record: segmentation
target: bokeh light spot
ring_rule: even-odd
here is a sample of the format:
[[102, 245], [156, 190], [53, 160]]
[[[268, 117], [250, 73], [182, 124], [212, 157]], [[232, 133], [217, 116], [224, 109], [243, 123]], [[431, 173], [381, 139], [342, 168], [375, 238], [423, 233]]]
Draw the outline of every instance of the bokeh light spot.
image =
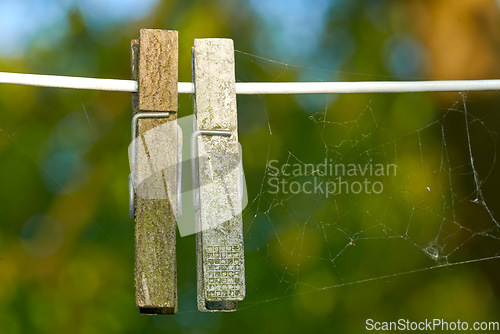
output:
[[42, 214], [37, 214], [24, 223], [20, 235], [21, 242], [25, 251], [30, 255], [37, 258], [43, 258], [54, 254], [59, 248], [63, 240], [63, 231], [60, 224], [50, 216]]

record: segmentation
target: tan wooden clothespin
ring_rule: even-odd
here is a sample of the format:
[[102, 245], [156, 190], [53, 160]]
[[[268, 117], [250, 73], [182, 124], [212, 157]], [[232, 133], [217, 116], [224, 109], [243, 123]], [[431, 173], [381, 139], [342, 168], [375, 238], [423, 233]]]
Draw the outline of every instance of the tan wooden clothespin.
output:
[[177, 310], [176, 226], [176, 215], [180, 207], [177, 197], [180, 192], [179, 152], [182, 142], [177, 125], [178, 63], [178, 31], [142, 29], [140, 33], [140, 39], [132, 41], [132, 76], [138, 83], [138, 93], [133, 95], [134, 116], [132, 121], [131, 172], [129, 183], [131, 202], [131, 216], [135, 221], [135, 236], [136, 256], [135, 275], [136, 303], [142, 314], [174, 314]]

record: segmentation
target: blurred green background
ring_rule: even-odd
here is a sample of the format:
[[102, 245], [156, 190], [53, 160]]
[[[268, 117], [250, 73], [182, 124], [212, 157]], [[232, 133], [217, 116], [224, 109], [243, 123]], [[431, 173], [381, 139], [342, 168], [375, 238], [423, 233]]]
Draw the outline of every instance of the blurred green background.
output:
[[[500, 321], [500, 203], [498, 193], [500, 169], [495, 163], [500, 125], [500, 94], [489, 92], [462, 94], [369, 94], [297, 96], [238, 96], [239, 127], [249, 199], [244, 215], [247, 296], [235, 314], [202, 314], [196, 308], [195, 236], [177, 238], [179, 314], [172, 316], [143, 316], [135, 306], [133, 280], [134, 256], [133, 222], [128, 217], [128, 156], [131, 114], [130, 94], [0, 85], [0, 312], [0, 333], [107, 333], [318, 332], [361, 333], [367, 318], [383, 321], [434, 319], [480, 321]], [[194, 38], [223, 37], [235, 39], [236, 81], [322, 81], [479, 79], [500, 78], [500, 4], [492, 0], [372, 1], [350, 0], [230, 1], [48, 0], [30, 1], [0, 0], [0, 71], [128, 79], [130, 75], [130, 40], [138, 37], [141, 27], [179, 30], [179, 81], [191, 81], [191, 49]], [[385, 178], [382, 195], [341, 195], [328, 198], [320, 194], [270, 194], [268, 164], [272, 159], [284, 163], [318, 163], [327, 158], [339, 163], [397, 163], [397, 176]], [[179, 117], [192, 114], [191, 96], [180, 96]], [[309, 178], [288, 178], [302, 182]]]

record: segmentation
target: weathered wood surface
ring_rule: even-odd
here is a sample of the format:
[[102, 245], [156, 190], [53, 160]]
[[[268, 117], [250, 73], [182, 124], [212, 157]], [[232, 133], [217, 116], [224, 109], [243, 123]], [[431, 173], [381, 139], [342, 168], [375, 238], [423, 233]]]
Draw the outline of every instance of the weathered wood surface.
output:
[[196, 203], [197, 245], [198, 307], [201, 311], [235, 311], [238, 302], [245, 297], [244, 262], [240, 188], [240, 170], [234, 167], [239, 165], [239, 149], [237, 127], [237, 114], [235, 84], [234, 51], [233, 41], [229, 39], [195, 39], [193, 51], [193, 79], [195, 86], [194, 109], [196, 117], [195, 128], [209, 130], [232, 130], [231, 137], [200, 135], [197, 139], [198, 150], [199, 197], [200, 203]]
[[140, 95], [139, 104], [140, 111], [177, 111], [178, 79], [178, 35], [177, 31], [173, 31], [146, 29], [142, 29], [140, 32], [139, 64], [138, 68], [139, 72], [138, 89]]
[[139, 82], [138, 94], [133, 94], [134, 114], [146, 112], [169, 112], [168, 118], [152, 118], [138, 119], [136, 146], [136, 159], [133, 163], [136, 183], [135, 208], [135, 234], [136, 256], [135, 275], [136, 303], [141, 313], [152, 314], [174, 314], [177, 310], [176, 228], [175, 209], [176, 204], [177, 156], [177, 112], [178, 50], [177, 31], [171, 31], [142, 29], [139, 41], [132, 41], [132, 77]]

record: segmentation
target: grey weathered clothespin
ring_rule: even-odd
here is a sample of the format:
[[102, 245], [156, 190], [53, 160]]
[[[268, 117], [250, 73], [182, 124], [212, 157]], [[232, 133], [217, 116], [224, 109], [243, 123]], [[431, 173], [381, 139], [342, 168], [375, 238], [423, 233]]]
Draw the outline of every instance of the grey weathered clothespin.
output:
[[238, 142], [235, 82], [234, 53], [233, 41], [229, 39], [195, 39], [193, 51], [193, 81], [195, 86], [194, 105], [195, 119], [194, 132], [192, 137], [194, 204], [196, 210], [197, 248], [198, 310], [207, 312], [236, 310], [238, 301], [244, 300], [245, 292], [244, 259], [242, 218], [242, 194], [241, 155]]
[[174, 314], [177, 310], [176, 228], [176, 213], [181, 209], [177, 199], [180, 190], [179, 157], [179, 149], [182, 144], [177, 124], [178, 48], [178, 31], [142, 29], [140, 33], [140, 39], [132, 41], [132, 76], [138, 83], [138, 93], [133, 95], [134, 116], [132, 122], [132, 141], [130, 157], [131, 175], [129, 180], [131, 217], [136, 221], [135, 230], [136, 260], [135, 273], [136, 303], [141, 313], [152, 314]]

